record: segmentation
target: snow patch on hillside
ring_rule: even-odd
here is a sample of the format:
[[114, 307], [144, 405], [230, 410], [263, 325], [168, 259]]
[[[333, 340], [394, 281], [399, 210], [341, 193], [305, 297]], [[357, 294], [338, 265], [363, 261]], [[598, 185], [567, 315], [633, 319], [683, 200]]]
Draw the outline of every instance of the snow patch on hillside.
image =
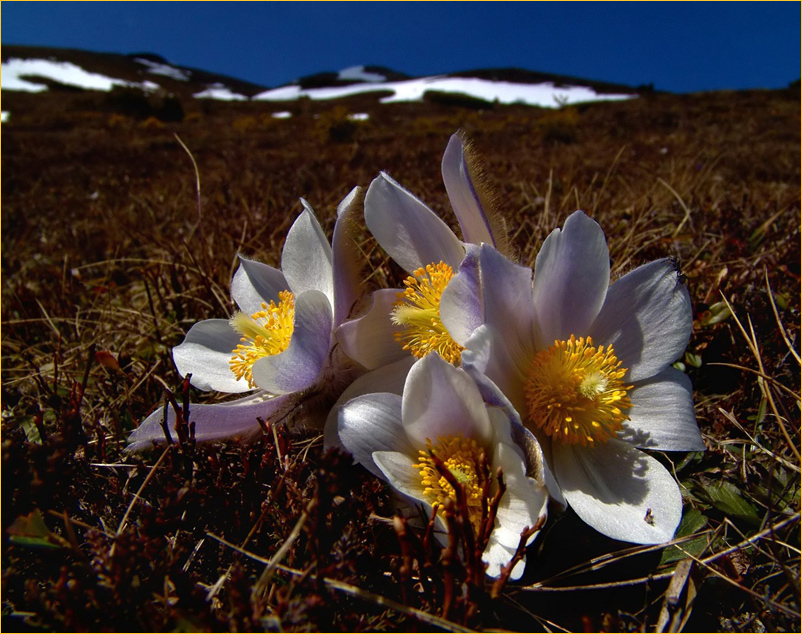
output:
[[430, 91], [464, 95], [502, 104], [516, 103], [533, 106], [556, 108], [565, 105], [585, 102], [622, 100], [634, 98], [635, 94], [602, 94], [583, 86], [556, 86], [551, 82], [528, 84], [459, 77], [433, 76], [402, 81], [304, 89], [298, 85], [284, 86], [255, 95], [252, 100], [285, 101], [305, 97], [315, 100], [326, 100], [379, 91], [389, 91], [393, 94], [381, 99], [382, 103], [422, 101], [425, 92]]
[[372, 83], [379, 82], [383, 82], [387, 79], [384, 75], [367, 71], [363, 65], [356, 66], [353, 66], [340, 70], [337, 77], [342, 80], [351, 80]]
[[62, 62], [40, 59], [25, 59], [11, 58], [0, 65], [0, 86], [5, 90], [12, 90], [32, 92], [41, 92], [47, 90], [47, 86], [27, 80], [23, 77], [43, 77], [65, 85], [74, 86], [89, 90], [109, 91], [115, 86], [133, 86], [148, 90], [156, 90], [160, 87], [152, 82], [135, 83], [108, 77], [101, 74], [89, 72], [78, 66], [69, 62]]
[[149, 72], [153, 74], [165, 76], [180, 81], [189, 81], [191, 73], [167, 64], [158, 63], [144, 58], [134, 58], [134, 61], [147, 67]]
[[220, 83], [208, 85], [205, 91], [192, 95], [196, 98], [213, 99], [227, 101], [244, 101], [248, 98], [238, 93], [235, 93], [228, 87]]

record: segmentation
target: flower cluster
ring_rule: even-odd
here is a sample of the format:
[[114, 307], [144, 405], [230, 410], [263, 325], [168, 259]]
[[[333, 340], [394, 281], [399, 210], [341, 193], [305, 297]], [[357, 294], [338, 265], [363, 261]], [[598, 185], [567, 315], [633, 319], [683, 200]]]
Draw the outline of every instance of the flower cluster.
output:
[[[608, 247], [600, 225], [578, 210], [544, 240], [533, 270], [511, 260], [502, 221], [494, 211], [464, 142], [454, 134], [442, 160], [442, 177], [462, 234], [462, 240], [431, 209], [383, 172], [363, 194], [355, 189], [339, 206], [331, 244], [307, 203], [287, 235], [279, 269], [242, 257], [230, 289], [238, 310], [229, 318], [198, 322], [172, 352], [176, 367], [198, 389], [248, 395], [225, 403], [193, 406], [191, 415], [196, 441], [258, 434], [261, 421], [315, 423], [303, 408], [309, 397], [325, 397], [324, 445], [349, 451], [355, 461], [395, 489], [406, 514], [429, 519], [441, 541], [448, 538], [448, 514], [458, 502], [484, 548], [482, 559], [490, 576], [523, 574], [521, 548], [535, 539], [551, 499], [553, 509], [572, 508], [585, 523], [612, 539], [654, 545], [671, 540], [682, 516], [682, 499], [675, 477], [646, 450], [701, 451], [705, 447], [694, 416], [690, 380], [670, 365], [683, 353], [691, 332], [690, 298], [670, 259], [646, 263], [611, 283]], [[386, 253], [408, 274], [402, 288], [377, 290], [364, 302], [360, 296], [360, 266], [349, 228], [364, 207], [364, 223]], [[158, 408], [129, 436], [130, 449], [141, 449], [161, 440], [177, 414], [169, 408]]]

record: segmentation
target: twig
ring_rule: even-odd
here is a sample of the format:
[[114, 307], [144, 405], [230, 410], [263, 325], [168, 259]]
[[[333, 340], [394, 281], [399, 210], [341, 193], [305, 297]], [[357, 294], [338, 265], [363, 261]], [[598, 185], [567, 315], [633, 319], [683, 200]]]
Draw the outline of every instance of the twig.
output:
[[[445, 631], [471, 633], [476, 631], [457, 624], [448, 620], [411, 607], [405, 606], [393, 600], [346, 583], [326, 577], [321, 577], [326, 586], [385, 608], [389, 608], [423, 622], [440, 628]], [[269, 565], [271, 560], [266, 559], [237, 546], [220, 537], [207, 532], [206, 535], [255, 561]], [[308, 573], [280, 564], [275, 564], [277, 569], [295, 576], [302, 576]]]
[[[626, 580], [585, 585], [565, 586], [546, 586], [539, 582], [531, 585], [515, 588], [516, 591], [555, 592], [566, 592], [580, 590], [602, 590], [643, 584], [670, 578], [674, 574], [674, 570], [668, 572]], [[701, 564], [707, 564], [751, 545], [757, 541], [795, 521], [800, 521], [800, 511], [791, 516], [741, 542], [736, 545], [697, 561]], [[676, 543], [672, 544], [679, 548]]]
[[311, 512], [315, 505], [316, 500], [313, 497], [308, 503], [289, 535], [271, 558], [257, 583], [254, 586], [252, 595], [255, 595], [263, 589], [269, 582], [273, 575], [278, 564], [282, 561], [289, 551], [292, 545], [298, 537]]
[[765, 596], [758, 593], [753, 590], [742, 585], [707, 564], [706, 561], [698, 559], [690, 553], [681, 548], [679, 549], [690, 558], [690, 559], [702, 566], [707, 570], [724, 581], [748, 594], [753, 597], [770, 605], [774, 608], [797, 618], [802, 617], [802, 614], [794, 610], [776, 602]]
[[[694, 561], [693, 559], [684, 559], [678, 563], [670, 581], [654, 632], [681, 632], [684, 624], [689, 617], [692, 604], [696, 594], [693, 590], [693, 583], [690, 577]], [[680, 599], [687, 585], [688, 589], [684, 606], [680, 605]]]
[[116, 537], [120, 535], [125, 526], [130, 513], [136, 503], [140, 498], [141, 494], [156, 472], [161, 463], [170, 451], [170, 447], [168, 446], [150, 470], [144, 481], [135, 494], [124, 515], [116, 531], [115, 536]]

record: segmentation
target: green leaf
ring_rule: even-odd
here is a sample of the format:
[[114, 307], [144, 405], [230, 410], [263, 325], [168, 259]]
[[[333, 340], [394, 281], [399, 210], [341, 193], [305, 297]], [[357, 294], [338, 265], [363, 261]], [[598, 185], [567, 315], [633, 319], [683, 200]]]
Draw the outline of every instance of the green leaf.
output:
[[708, 519], [705, 515], [698, 510], [692, 507], [687, 507], [683, 515], [682, 519], [675, 535], [677, 537], [685, 537], [693, 534], [704, 528], [707, 525]]
[[[709, 544], [709, 536], [703, 535], [684, 542], [677, 546], [669, 546], [663, 551], [660, 562], [661, 565], [671, 563], [686, 558], [689, 554], [697, 557], [701, 556]], [[681, 521], [674, 538], [688, 537], [703, 529], [708, 524], [708, 518], [698, 510], [692, 507], [686, 507]]]
[[757, 507], [744, 497], [740, 489], [729, 481], [715, 481], [709, 478], [700, 478], [703, 492], [713, 506], [721, 511], [731, 519], [735, 518], [743, 520], [756, 525], [760, 524], [761, 518]]
[[11, 542], [22, 546], [56, 549], [67, 547], [68, 543], [62, 538], [49, 530], [39, 510], [36, 509], [27, 515], [17, 517], [7, 530], [9, 534]]
[[36, 444], [42, 444], [41, 436], [38, 428], [34, 422], [33, 416], [26, 416], [19, 423], [24, 432], [28, 442]]
[[728, 305], [724, 301], [714, 303], [705, 311], [700, 316], [699, 321], [704, 326], [710, 326], [724, 321], [730, 317], [732, 313]]
[[702, 365], [702, 357], [699, 355], [690, 352], [686, 352], [685, 357], [685, 362], [689, 365], [696, 368], [700, 368]]
[[800, 494], [799, 482], [797, 477], [790, 477], [786, 469], [779, 465], [774, 465], [769, 471], [761, 466], [756, 466], [756, 471], [759, 476], [759, 480], [752, 482], [749, 489], [755, 500], [768, 507], [784, 512], [791, 512], [799, 506]]

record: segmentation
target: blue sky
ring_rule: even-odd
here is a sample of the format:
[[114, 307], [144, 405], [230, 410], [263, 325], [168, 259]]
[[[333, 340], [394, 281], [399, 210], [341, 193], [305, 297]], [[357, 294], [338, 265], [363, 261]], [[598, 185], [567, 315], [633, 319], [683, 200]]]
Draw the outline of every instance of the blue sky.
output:
[[427, 75], [468, 69], [510, 66], [631, 85], [653, 83], [656, 88], [680, 93], [706, 90], [784, 87], [800, 76], [800, 6], [799, 2], [222, 2], [2, 2], [2, 42], [125, 53], [154, 52], [177, 64], [199, 68], [273, 87], [305, 75], [360, 64], [378, 64], [413, 75]]

